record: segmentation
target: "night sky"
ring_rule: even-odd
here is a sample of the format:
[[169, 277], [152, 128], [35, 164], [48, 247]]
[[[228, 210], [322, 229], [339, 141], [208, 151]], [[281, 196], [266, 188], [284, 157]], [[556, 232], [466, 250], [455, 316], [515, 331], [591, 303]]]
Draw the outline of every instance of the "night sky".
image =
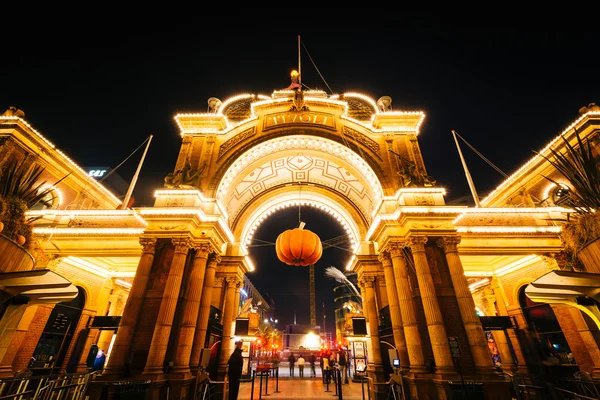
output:
[[[73, 17], [67, 13], [41, 19], [14, 13], [3, 18], [4, 43], [0, 72], [0, 113], [12, 105], [24, 111], [26, 120], [82, 167], [123, 165], [115, 172], [129, 182], [142, 155], [143, 147], [127, 159], [152, 133], [153, 138], [134, 193], [135, 206], [152, 206], [154, 189], [162, 187], [164, 176], [173, 170], [181, 141], [173, 116], [181, 112], [206, 112], [208, 97], [226, 98], [241, 93], [270, 94], [289, 85], [289, 72], [298, 67], [298, 34], [302, 41], [302, 83], [313, 89], [322, 89], [329, 93], [360, 92], [375, 98], [391, 95], [393, 110], [424, 111], [427, 115], [418, 137], [428, 173], [447, 189], [447, 201], [471, 195], [451, 131], [456, 130], [472, 147], [508, 176], [578, 117], [579, 108], [600, 100], [599, 57], [597, 24], [583, 12], [572, 17], [563, 12], [542, 15], [485, 14], [473, 9], [468, 15], [456, 14], [393, 13], [385, 9], [237, 9], [237, 15], [198, 14], [184, 9], [129, 12], [114, 9]], [[298, 323], [308, 323], [308, 270], [284, 265], [276, 259], [274, 246], [252, 247], [252, 255], [261, 253], [257, 271], [249, 275], [255, 286], [274, 296], [281, 325], [292, 322], [296, 310]], [[502, 182], [503, 176], [463, 142], [461, 147], [480, 198]], [[321, 303], [327, 300], [333, 281], [322, 274], [329, 264], [342, 268], [349, 253], [339, 249], [327, 249], [317, 267], [317, 322], [322, 323]], [[254, 237], [273, 243], [280, 232], [297, 226], [297, 213], [290, 210], [288, 216], [268, 221]], [[318, 221], [330, 221], [306, 225], [324, 240], [341, 235], [341, 227], [315, 212]], [[333, 312], [330, 306], [327, 313], [328, 332], [333, 329]], [[279, 274], [284, 273], [291, 277], [285, 286]]]

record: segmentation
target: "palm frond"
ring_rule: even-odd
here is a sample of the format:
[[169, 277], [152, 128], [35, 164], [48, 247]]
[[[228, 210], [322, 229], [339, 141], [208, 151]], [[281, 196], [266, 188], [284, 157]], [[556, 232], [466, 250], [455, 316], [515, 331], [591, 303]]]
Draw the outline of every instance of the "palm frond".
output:
[[[534, 151], [534, 153], [542, 157], [552, 165], [556, 170], [560, 174], [566, 179], [571, 189], [569, 197], [564, 204], [573, 209], [577, 214], [581, 215], [595, 212], [596, 210], [600, 210], [600, 170], [595, 159], [589, 137], [582, 139], [578, 131], [575, 131], [577, 142], [576, 146], [571, 144], [563, 135], [561, 137], [565, 145], [565, 151], [561, 152], [550, 147], [551, 157]], [[543, 177], [556, 185], [561, 185], [556, 180], [546, 176]]]
[[362, 300], [360, 293], [356, 287], [348, 278], [345, 274], [334, 266], [330, 266], [325, 269], [325, 275], [341, 283], [343, 283], [350, 288], [354, 295], [358, 298]]

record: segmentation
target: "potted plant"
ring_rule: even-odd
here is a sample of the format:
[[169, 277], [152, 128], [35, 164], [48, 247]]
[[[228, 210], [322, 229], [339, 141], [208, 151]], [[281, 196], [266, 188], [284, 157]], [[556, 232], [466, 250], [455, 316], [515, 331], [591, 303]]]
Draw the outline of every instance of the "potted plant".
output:
[[[26, 213], [28, 211], [40, 202], [50, 206], [47, 202], [46, 197], [53, 190], [53, 186], [47, 186], [46, 181], [40, 181], [41, 176], [45, 169], [39, 165], [31, 162], [25, 157], [19, 161], [11, 163], [0, 171], [0, 220], [2, 229], [1, 234], [28, 249], [32, 241], [32, 224], [36, 218], [27, 218]], [[56, 183], [60, 182], [63, 178]]]
[[[535, 152], [546, 159], [565, 179], [570, 187], [567, 195], [561, 204], [573, 210], [565, 219], [560, 236], [566, 250], [579, 260], [584, 266], [587, 272], [600, 273], [600, 169], [593, 153], [589, 137], [582, 139], [579, 132], [575, 129], [576, 144], [572, 145], [564, 136], [560, 136], [565, 144], [565, 151], [563, 152], [550, 148], [551, 157]], [[565, 186], [557, 181], [547, 176], [543, 176], [558, 186]]]

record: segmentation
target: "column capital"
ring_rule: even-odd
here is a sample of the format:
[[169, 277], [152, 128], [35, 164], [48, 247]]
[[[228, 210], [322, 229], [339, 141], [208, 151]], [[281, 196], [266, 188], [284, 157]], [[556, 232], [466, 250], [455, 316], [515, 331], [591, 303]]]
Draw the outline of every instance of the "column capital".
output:
[[421, 235], [419, 236], [411, 236], [408, 241], [409, 246], [413, 252], [423, 252], [425, 251], [424, 246], [427, 242], [428, 240], [427, 236]]
[[365, 276], [361, 277], [360, 282], [361, 286], [366, 288], [369, 287], [374, 287], [375, 277], [376, 276], [372, 276], [368, 275], [370, 276]]
[[207, 268], [216, 268], [217, 266], [221, 261], [221, 256], [218, 254], [213, 252], [208, 262]]
[[171, 241], [172, 243], [175, 247], [175, 253], [180, 253], [187, 254], [191, 246], [191, 241], [187, 238], [172, 238]]
[[242, 280], [241, 280], [236, 276], [226, 276], [225, 279], [227, 283], [228, 287], [231, 286], [237, 289], [237, 288], [241, 288]]
[[404, 240], [393, 240], [395, 241], [390, 241], [388, 245], [386, 246], [385, 251], [389, 252], [392, 258], [393, 257], [403, 257], [404, 255], [403, 249], [407, 246], [407, 242]]
[[446, 252], [444, 253], [458, 252], [457, 248], [461, 241], [461, 238], [457, 236], [445, 236], [435, 242], [437, 243], [436, 244]]
[[201, 243], [193, 245], [195, 250], [196, 250], [196, 253], [195, 257], [198, 258], [202, 258], [207, 259], [209, 255], [213, 252], [213, 249], [210, 243]]
[[391, 267], [391, 260], [389, 252], [385, 251], [383, 252], [382, 252], [378, 255], [378, 259], [382, 264], [382, 265], [384, 268], [389, 267]]
[[155, 248], [157, 240], [156, 238], [141, 238], [140, 237], [139, 242], [142, 246], [142, 254], [154, 254], [155, 252]]

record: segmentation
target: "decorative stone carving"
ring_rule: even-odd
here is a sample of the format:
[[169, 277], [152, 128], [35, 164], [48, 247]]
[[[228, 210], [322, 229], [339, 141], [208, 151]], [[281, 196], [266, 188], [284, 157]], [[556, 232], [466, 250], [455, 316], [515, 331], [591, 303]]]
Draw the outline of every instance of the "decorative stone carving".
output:
[[377, 105], [380, 112], [387, 112], [392, 111], [392, 98], [389, 96], [381, 96], [377, 101]]
[[180, 253], [187, 254], [191, 246], [191, 242], [190, 242], [189, 238], [172, 238], [171, 241], [172, 243], [175, 247], [175, 254]]
[[208, 257], [213, 251], [213, 250], [212, 246], [208, 243], [203, 243], [198, 245], [194, 246], [195, 251], [196, 249], [196, 253], [195, 257], [198, 258], [208, 258]]
[[156, 245], [157, 239], [155, 238], [140, 238], [139, 242], [142, 246], [142, 254], [154, 254], [156, 249]]
[[427, 242], [428, 240], [427, 236], [411, 236], [408, 241], [409, 245], [409, 246], [413, 252], [423, 252], [425, 251], [424, 246]]
[[222, 104], [221, 100], [215, 97], [210, 97], [207, 102], [208, 104], [208, 113], [215, 114], [217, 113]]
[[461, 242], [461, 238], [456, 236], [446, 236], [441, 239], [438, 239], [436, 242], [437, 245], [444, 250], [445, 253], [456, 252], [458, 251], [457, 247], [460, 242]]

